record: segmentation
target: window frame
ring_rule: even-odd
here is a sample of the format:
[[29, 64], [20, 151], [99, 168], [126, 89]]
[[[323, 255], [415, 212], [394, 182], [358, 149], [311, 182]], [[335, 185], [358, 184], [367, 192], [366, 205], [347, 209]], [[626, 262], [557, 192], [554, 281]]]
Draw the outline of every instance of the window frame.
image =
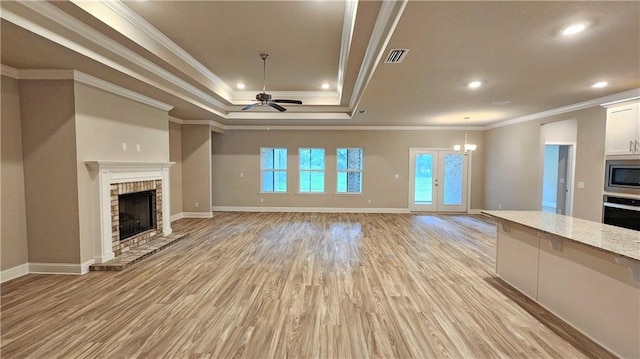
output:
[[[355, 195], [360, 194], [364, 194], [364, 147], [337, 147], [336, 150], [336, 194], [343, 195], [347, 195], [351, 194]], [[338, 167], [338, 150], [360, 150], [361, 157], [360, 161], [360, 165], [361, 165], [359, 170], [348, 170], [348, 154], [347, 157], [347, 170], [340, 170]], [[347, 173], [347, 179], [349, 172], [355, 172], [360, 173], [360, 191], [356, 192], [349, 192], [347, 184], [347, 190], [343, 192], [338, 190], [338, 185], [339, 177], [340, 173]]]
[[[298, 194], [322, 194], [326, 193], [326, 148], [318, 147], [298, 147]], [[316, 150], [323, 150], [323, 165], [321, 170], [317, 169], [302, 169], [302, 160], [301, 152], [303, 149]], [[322, 191], [311, 191], [311, 183], [309, 183], [309, 191], [302, 191], [301, 186], [300, 176], [302, 172], [312, 172], [323, 173], [323, 187]]]
[[[289, 186], [288, 175], [288, 157], [289, 155], [287, 147], [260, 147], [260, 172], [259, 193], [268, 194], [277, 194], [288, 193]], [[264, 162], [262, 154], [264, 149], [273, 150], [284, 150], [286, 160], [284, 169], [276, 169], [275, 162], [275, 155], [274, 158], [274, 168], [264, 168]], [[278, 172], [283, 172], [285, 175], [285, 191], [276, 191], [274, 182], [274, 191], [264, 191], [263, 185], [264, 175], [265, 171], [273, 172], [274, 176]]]

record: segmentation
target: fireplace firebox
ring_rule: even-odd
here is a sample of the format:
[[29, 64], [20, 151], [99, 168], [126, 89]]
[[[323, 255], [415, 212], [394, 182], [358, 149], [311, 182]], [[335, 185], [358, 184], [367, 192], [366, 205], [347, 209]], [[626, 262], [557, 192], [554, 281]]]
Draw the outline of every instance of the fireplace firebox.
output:
[[119, 213], [119, 236], [120, 242], [131, 237], [156, 227], [155, 218], [155, 199], [156, 197], [155, 190], [130, 193], [118, 195]]

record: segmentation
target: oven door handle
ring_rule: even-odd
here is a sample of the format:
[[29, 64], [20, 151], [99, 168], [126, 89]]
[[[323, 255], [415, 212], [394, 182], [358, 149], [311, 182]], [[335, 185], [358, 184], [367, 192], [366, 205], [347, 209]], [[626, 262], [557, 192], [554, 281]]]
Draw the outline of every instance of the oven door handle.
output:
[[621, 204], [613, 203], [609, 202], [605, 202], [602, 204], [606, 207], [616, 208], [621, 209], [636, 211], [640, 212], [640, 207], [638, 206], [633, 206]]

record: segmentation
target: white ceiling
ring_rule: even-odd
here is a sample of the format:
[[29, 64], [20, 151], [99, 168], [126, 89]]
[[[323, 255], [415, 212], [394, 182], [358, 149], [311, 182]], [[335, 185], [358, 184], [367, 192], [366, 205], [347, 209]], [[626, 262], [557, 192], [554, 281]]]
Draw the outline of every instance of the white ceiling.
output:
[[[229, 126], [250, 125], [437, 126], [464, 125], [464, 117], [469, 115], [471, 125], [484, 126], [558, 108], [576, 108], [575, 104], [623, 93], [634, 94], [640, 86], [640, 2], [582, 1], [543, 2], [359, 1], [101, 1], [12, 2], [2, 1], [1, 63], [16, 69], [74, 69], [172, 105], [171, 115], [187, 120], [215, 121]], [[304, 106], [290, 105], [284, 114], [267, 107], [240, 112], [262, 87], [262, 51], [271, 55], [267, 63], [267, 91], [277, 98], [303, 99]], [[382, 63], [391, 48], [411, 49], [401, 64]], [[561, 28], [578, 21], [589, 23], [587, 30], [571, 37], [560, 35]], [[607, 88], [595, 89], [590, 86], [601, 79], [610, 82]], [[470, 90], [465, 84], [478, 78], [484, 86]], [[238, 81], [247, 85], [245, 90], [236, 89]], [[324, 82], [331, 84], [329, 90], [319, 89]], [[355, 110], [366, 110], [366, 114], [356, 114]]]

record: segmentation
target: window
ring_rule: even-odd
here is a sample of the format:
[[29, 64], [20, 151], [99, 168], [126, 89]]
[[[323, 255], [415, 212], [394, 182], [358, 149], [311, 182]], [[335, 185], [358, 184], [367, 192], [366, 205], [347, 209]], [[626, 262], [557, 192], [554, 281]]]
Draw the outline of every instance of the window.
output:
[[287, 148], [261, 148], [261, 192], [287, 192]]
[[362, 193], [362, 181], [363, 159], [363, 148], [337, 148], [337, 193]]
[[299, 192], [324, 192], [324, 182], [325, 150], [321, 148], [299, 148], [299, 169], [300, 171]]

